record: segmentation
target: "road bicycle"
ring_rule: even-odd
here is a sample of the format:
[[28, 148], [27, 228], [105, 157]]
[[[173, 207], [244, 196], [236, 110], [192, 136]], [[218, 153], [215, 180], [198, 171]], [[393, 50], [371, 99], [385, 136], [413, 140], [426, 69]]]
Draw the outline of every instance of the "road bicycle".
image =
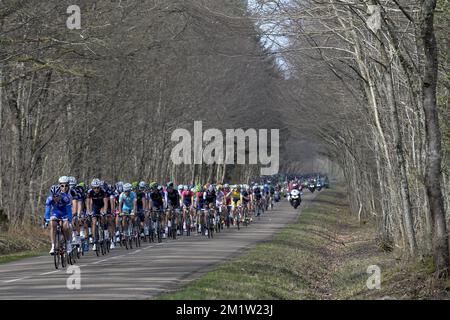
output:
[[131, 235], [132, 241], [136, 248], [140, 247], [141, 246], [140, 237], [141, 239], [140, 230], [140, 219], [137, 215], [132, 223]]
[[208, 231], [207, 234], [208, 238], [212, 238], [214, 237], [215, 223], [215, 219], [214, 210], [210, 208], [209, 208], [205, 210], [206, 222], [206, 230]]
[[102, 222], [101, 224], [102, 216], [97, 216], [95, 226], [96, 226], [95, 231], [94, 239], [96, 256], [105, 255], [107, 251], [106, 246], [105, 236], [105, 232]]
[[65, 268], [67, 264], [66, 244], [66, 240], [63, 232], [61, 224], [64, 221], [61, 219], [56, 219], [49, 222], [52, 223], [52, 221], [56, 221], [55, 240], [55, 247], [53, 255], [55, 268], [58, 269], [60, 265], [63, 268]]

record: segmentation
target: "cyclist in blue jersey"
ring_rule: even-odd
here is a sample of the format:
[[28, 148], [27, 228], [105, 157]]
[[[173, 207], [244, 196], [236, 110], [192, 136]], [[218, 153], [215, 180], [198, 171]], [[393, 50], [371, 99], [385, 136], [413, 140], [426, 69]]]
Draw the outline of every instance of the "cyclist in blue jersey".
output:
[[[134, 223], [135, 217], [135, 213], [137, 210], [137, 198], [136, 193], [132, 191], [132, 186], [129, 182], [123, 185], [123, 192], [119, 198], [119, 215], [121, 216], [125, 215], [126, 216], [131, 216], [131, 223]], [[122, 219], [122, 224], [123, 230], [128, 230], [127, 219]]]
[[57, 224], [57, 220], [62, 220], [63, 222], [62, 228], [64, 236], [66, 240], [67, 252], [70, 252], [72, 249], [70, 241], [70, 235], [71, 231], [70, 224], [72, 220], [72, 209], [71, 200], [70, 196], [66, 193], [61, 191], [61, 187], [62, 188], [66, 189], [65, 184], [61, 182], [61, 186], [55, 185], [51, 187], [50, 192], [50, 196], [46, 199], [45, 219], [46, 223], [45, 224], [46, 228], [50, 223], [50, 228], [51, 234], [50, 236], [52, 245], [49, 253], [52, 255], [54, 254], [55, 246], [55, 236]]

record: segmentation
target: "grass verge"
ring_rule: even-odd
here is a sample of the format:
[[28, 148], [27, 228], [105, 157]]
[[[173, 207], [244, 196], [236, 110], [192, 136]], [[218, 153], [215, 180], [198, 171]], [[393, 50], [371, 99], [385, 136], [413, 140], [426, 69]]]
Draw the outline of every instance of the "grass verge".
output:
[[[343, 189], [329, 189], [322, 192], [307, 209], [303, 211], [296, 223], [284, 229], [276, 235], [272, 241], [260, 244], [245, 254], [220, 266], [198, 279], [191, 282], [179, 291], [158, 295], [156, 299], [220, 300], [233, 299], [251, 300], [268, 299], [395, 299], [449, 298], [450, 282], [442, 282], [433, 278], [429, 262], [407, 263], [398, 258], [395, 253], [388, 253], [380, 249], [375, 242], [376, 235], [374, 226], [369, 223], [361, 225], [351, 214], [346, 199], [346, 195]], [[369, 290], [366, 284], [370, 275], [366, 272], [370, 265], [377, 265], [381, 271], [381, 289]]]
[[41, 251], [37, 250], [35, 251], [24, 251], [14, 254], [9, 254], [0, 256], [0, 264], [8, 263], [27, 258], [34, 257], [46, 254], [47, 252], [43, 250]]
[[0, 264], [14, 261], [43, 254], [50, 248], [50, 242], [48, 236], [48, 232], [41, 230], [43, 229], [33, 228], [35, 229], [30, 229], [18, 231], [10, 231], [0, 234]]

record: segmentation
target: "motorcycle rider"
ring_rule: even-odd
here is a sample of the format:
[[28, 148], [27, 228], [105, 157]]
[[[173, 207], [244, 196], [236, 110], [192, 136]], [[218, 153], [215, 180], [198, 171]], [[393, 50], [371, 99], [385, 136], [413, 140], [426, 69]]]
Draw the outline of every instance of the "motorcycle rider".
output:
[[295, 183], [292, 185], [292, 189], [288, 194], [288, 200], [293, 207], [296, 208], [298, 208], [294, 205], [294, 201], [297, 200], [298, 200], [299, 204], [301, 203], [301, 195], [303, 194], [299, 189], [299, 187], [297, 183]]

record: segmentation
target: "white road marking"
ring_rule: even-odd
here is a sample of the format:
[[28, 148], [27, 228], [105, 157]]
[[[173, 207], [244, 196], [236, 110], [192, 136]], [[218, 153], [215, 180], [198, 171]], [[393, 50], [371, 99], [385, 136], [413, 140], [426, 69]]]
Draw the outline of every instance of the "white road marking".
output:
[[5, 281], [3, 282], [8, 283], [19, 281], [30, 278], [31, 277], [25, 277], [23, 278], [14, 279]]
[[46, 275], [55, 273], [60, 272], [60, 270], [56, 270], [54, 271], [48, 272], [40, 274], [42, 277], [42, 275]]

